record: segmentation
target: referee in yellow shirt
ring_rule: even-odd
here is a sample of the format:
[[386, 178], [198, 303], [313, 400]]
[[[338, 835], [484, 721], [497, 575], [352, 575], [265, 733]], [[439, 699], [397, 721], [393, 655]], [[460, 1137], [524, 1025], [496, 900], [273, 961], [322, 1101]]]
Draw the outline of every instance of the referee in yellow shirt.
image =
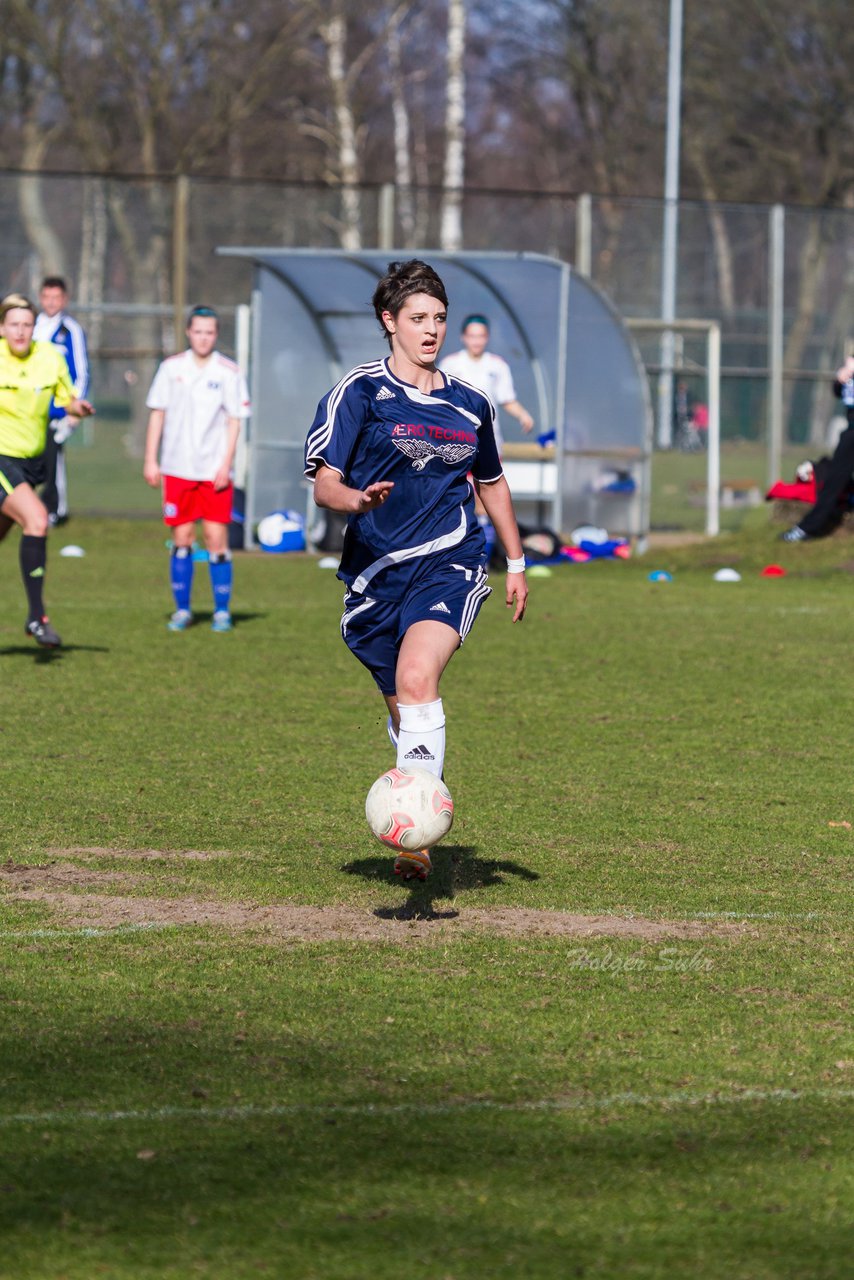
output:
[[10, 294], [0, 301], [0, 540], [4, 539], [14, 523], [21, 527], [20, 566], [28, 601], [27, 634], [46, 647], [57, 647], [62, 643], [44, 611], [43, 590], [46, 562], [46, 536], [49, 525], [48, 512], [34, 490], [44, 479], [44, 455], [49, 410], [52, 399], [76, 418], [94, 414], [93, 405], [75, 397], [65, 356], [50, 342], [32, 342], [36, 313], [33, 303], [21, 294]]

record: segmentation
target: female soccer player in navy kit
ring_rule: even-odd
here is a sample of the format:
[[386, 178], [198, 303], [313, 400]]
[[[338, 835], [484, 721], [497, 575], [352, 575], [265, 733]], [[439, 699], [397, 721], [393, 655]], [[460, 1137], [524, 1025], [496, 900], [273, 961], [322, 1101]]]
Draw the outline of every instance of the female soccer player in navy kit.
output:
[[[527, 598], [524, 557], [509, 490], [495, 445], [493, 405], [483, 392], [438, 370], [436, 361], [446, 333], [448, 300], [442, 280], [428, 264], [416, 260], [391, 264], [374, 292], [373, 307], [392, 354], [349, 371], [321, 401], [305, 447], [305, 474], [313, 481], [316, 504], [349, 516], [338, 576], [346, 585], [341, 631], [347, 646], [370, 671], [389, 708], [389, 734], [396, 745], [398, 766], [418, 764], [441, 776], [445, 749], [445, 718], [438, 685], [445, 666], [469, 632], [488, 594], [485, 539], [478, 522], [469, 474], [507, 554], [506, 602], [516, 623], [524, 617]], [[428, 852], [400, 853], [394, 870], [405, 878], [425, 878], [431, 867]]]

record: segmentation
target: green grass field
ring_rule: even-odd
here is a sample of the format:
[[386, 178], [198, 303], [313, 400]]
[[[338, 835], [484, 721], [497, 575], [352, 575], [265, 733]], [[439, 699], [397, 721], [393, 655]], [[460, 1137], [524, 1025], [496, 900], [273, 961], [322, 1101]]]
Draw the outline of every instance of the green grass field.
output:
[[[311, 1280], [615, 1277], [832, 1278], [850, 1276], [854, 1057], [851, 1011], [854, 716], [849, 698], [854, 549], [845, 538], [788, 548], [762, 512], [740, 534], [627, 561], [568, 566], [533, 582], [529, 619], [515, 628], [494, 596], [443, 682], [455, 824], [426, 886], [403, 887], [364, 825], [363, 795], [391, 759], [379, 696], [338, 637], [341, 585], [311, 557], [238, 556], [233, 634], [212, 635], [206, 565], [197, 565], [198, 627], [170, 635], [164, 529], [157, 523], [77, 519], [51, 537], [47, 601], [66, 648], [46, 653], [25, 640], [15, 534], [0, 549], [2, 701], [0, 1079], [0, 1276], [5, 1280], [131, 1280], [273, 1276]], [[723, 563], [743, 573], [738, 585], [712, 581]], [[771, 560], [789, 569], [782, 579], [759, 575]], [[83, 560], [57, 554], [70, 541], [85, 547]], [[648, 581], [662, 567], [673, 582]]]

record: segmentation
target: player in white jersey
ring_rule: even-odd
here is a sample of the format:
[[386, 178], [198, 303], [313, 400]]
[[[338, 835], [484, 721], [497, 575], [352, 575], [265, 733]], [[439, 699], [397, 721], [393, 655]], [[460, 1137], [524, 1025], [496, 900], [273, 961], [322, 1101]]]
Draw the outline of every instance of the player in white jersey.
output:
[[[506, 361], [487, 349], [490, 334], [488, 321], [483, 315], [476, 314], [465, 317], [461, 329], [462, 349], [443, 358], [438, 366], [442, 371], [470, 383], [486, 393], [493, 403], [517, 419], [526, 435], [533, 429], [534, 419], [517, 398], [510, 368]], [[503, 441], [498, 423], [496, 421], [496, 437], [499, 453], [503, 452]]]
[[189, 349], [164, 361], [158, 369], [147, 398], [149, 414], [143, 475], [154, 488], [162, 483], [164, 522], [174, 530], [170, 578], [176, 608], [168, 623], [170, 631], [183, 631], [192, 623], [191, 594], [193, 571], [192, 548], [197, 520], [201, 520], [207, 550], [214, 603], [212, 629], [218, 632], [231, 631], [232, 562], [227, 540], [233, 500], [232, 466], [242, 420], [249, 416], [250, 404], [245, 378], [237, 365], [214, 349], [218, 335], [218, 318], [212, 307], [198, 306], [191, 311], [186, 332]]
[[[445, 750], [445, 715], [438, 685], [446, 665], [467, 634], [491, 588], [487, 585], [485, 539], [475, 515], [470, 475], [508, 554], [505, 597], [515, 622], [523, 618], [527, 601], [524, 557], [509, 490], [495, 445], [493, 405], [487, 396], [470, 385], [448, 379], [435, 364], [446, 332], [448, 301], [442, 280], [428, 264], [416, 260], [391, 264], [375, 290], [372, 306], [392, 352], [388, 357], [354, 368], [321, 400], [305, 446], [305, 473], [313, 483], [316, 504], [349, 515], [339, 575], [346, 585], [341, 634], [352, 651], [371, 672], [389, 710], [389, 733], [396, 747], [398, 767], [416, 763], [442, 776]], [[394, 869], [405, 878], [424, 878], [431, 867], [428, 852], [399, 854]]]

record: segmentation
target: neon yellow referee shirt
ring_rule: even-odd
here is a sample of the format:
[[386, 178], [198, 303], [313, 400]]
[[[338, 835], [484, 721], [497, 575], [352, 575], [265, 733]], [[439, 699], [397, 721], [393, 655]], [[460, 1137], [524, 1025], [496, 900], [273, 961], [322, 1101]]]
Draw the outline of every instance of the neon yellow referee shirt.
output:
[[48, 415], [52, 398], [61, 407], [68, 406], [75, 397], [71, 377], [65, 357], [52, 342], [34, 342], [27, 357], [19, 358], [12, 353], [5, 339], [0, 339], [0, 455], [18, 458], [38, 457], [45, 450]]

